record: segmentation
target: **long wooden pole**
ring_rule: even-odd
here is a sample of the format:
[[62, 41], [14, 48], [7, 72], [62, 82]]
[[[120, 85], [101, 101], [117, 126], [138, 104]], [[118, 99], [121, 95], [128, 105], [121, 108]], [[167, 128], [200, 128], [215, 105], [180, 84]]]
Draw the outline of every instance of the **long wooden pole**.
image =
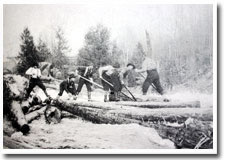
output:
[[[103, 78], [100, 78], [109, 85], [114, 88], [114, 85], [109, 82]], [[135, 101], [135, 100], [131, 98], [121, 91], [119, 92], [121, 93], [128, 98], [134, 101]]]
[[97, 86], [102, 89], [103, 89], [103, 86], [100, 85], [92, 81], [91, 81], [88, 79], [78, 74], [78, 76], [81, 76], [79, 77]]
[[[151, 86], [158, 92], [154, 84], [152, 83], [151, 82]], [[145, 76], [140, 73], [136, 72], [140, 75], [141, 75], [141, 78], [142, 76], [145, 80]]]
[[123, 85], [126, 90], [127, 90], [134, 100], [134, 101], [138, 101], [137, 100], [127, 87], [124, 85]]

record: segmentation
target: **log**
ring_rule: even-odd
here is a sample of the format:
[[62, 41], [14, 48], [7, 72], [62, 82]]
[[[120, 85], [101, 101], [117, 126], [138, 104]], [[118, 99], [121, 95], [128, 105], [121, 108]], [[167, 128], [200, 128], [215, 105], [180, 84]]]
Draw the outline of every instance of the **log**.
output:
[[[139, 124], [147, 127], [152, 127], [156, 129], [159, 135], [163, 138], [169, 139], [174, 142], [175, 146], [179, 149], [183, 148], [198, 149], [212, 149], [213, 147], [213, 129], [211, 125], [212, 122], [208, 122], [196, 121], [198, 123], [194, 123], [190, 126], [181, 125], [175, 126], [170, 126], [161, 124], [157, 124], [141, 123]], [[207, 140], [202, 142], [204, 143], [201, 143], [202, 140]]]
[[127, 102], [121, 101], [119, 102], [108, 102], [110, 103], [118, 105], [127, 106], [131, 106], [145, 108], [200, 108], [200, 101], [196, 101], [184, 102], [186, 103], [182, 102], [131, 102], [125, 101]]
[[[213, 117], [212, 108], [158, 108], [154, 109], [134, 107], [124, 105], [118, 105], [115, 103], [107, 103], [91, 102], [93, 103], [85, 102], [81, 102], [71, 101], [73, 102], [56, 101], [55, 106], [62, 110], [67, 111], [73, 114], [81, 117], [94, 123], [105, 123], [116, 124], [133, 123], [137, 123], [149, 127], [154, 127], [158, 132], [161, 137], [171, 139], [175, 143], [178, 148], [192, 148], [196, 147], [203, 148], [211, 148], [213, 143], [212, 140], [212, 125], [208, 125], [212, 122]], [[187, 123], [190, 118], [193, 119], [197, 123]], [[206, 140], [208, 141], [202, 144], [200, 142], [204, 141]], [[210, 134], [207, 132], [210, 131]], [[193, 137], [195, 137], [193, 141]], [[205, 137], [201, 136], [204, 135]]]
[[[19, 132], [20, 130], [23, 134], [27, 134], [29, 132], [30, 128], [28, 124], [30, 122], [34, 119], [40, 115], [40, 111], [35, 112], [27, 115], [25, 117], [24, 113], [28, 113], [28, 109], [32, 106], [31, 105], [28, 101], [23, 101], [27, 84], [28, 84], [28, 80], [24, 77], [17, 75], [4, 75], [4, 84], [3, 88], [4, 96], [3, 102], [4, 100], [4, 116], [6, 116], [12, 123], [13, 127], [15, 127]], [[37, 104], [39, 101], [38, 97], [37, 99], [33, 98], [32, 100], [32, 104]]]
[[[112, 108], [106, 106], [108, 105], [103, 103], [101, 105], [97, 106], [94, 104], [84, 102], [78, 103], [77, 104], [74, 100], [74, 103], [68, 103], [60, 100], [55, 102], [55, 106], [61, 110], [66, 111], [75, 115], [81, 117], [86, 120], [88, 120], [94, 123], [102, 123], [117, 124], [130, 123], [134, 121], [130, 119], [125, 118], [121, 118], [118, 116], [109, 112]], [[88, 106], [84, 105], [87, 104], [88, 104]], [[137, 121], [134, 120], [136, 123]]]
[[[165, 121], [172, 122], [176, 121], [180, 123], [183, 123], [187, 118], [191, 117], [199, 120], [206, 121], [212, 121], [213, 119], [212, 109], [210, 108], [175, 108], [177, 109], [169, 108], [158, 108], [154, 109], [142, 108], [135, 107], [123, 105], [121, 104], [125, 104], [127, 103], [119, 102], [120, 103], [113, 102], [109, 103], [93, 102], [81, 102], [75, 101], [69, 102], [61, 101], [57, 101], [57, 102], [56, 106], [60, 106], [62, 109], [74, 114], [81, 114], [81, 115], [87, 112], [91, 112], [88, 114], [98, 114], [102, 113], [107, 114], [120, 116], [118, 117], [122, 118], [126, 118], [145, 121]], [[139, 103], [137, 102], [132, 102], [135, 103]]]
[[46, 108], [47, 107], [44, 107], [40, 108], [41, 109], [28, 113], [30, 114], [25, 115], [25, 119], [26, 119], [28, 123], [30, 123], [34, 120], [38, 118], [42, 115], [43, 115]]
[[30, 128], [22, 110], [20, 103], [17, 101], [12, 101], [11, 108], [11, 112], [13, 116], [11, 118], [14, 123], [13, 123], [16, 128], [24, 134], [27, 134], [29, 132]]
[[28, 113], [30, 106], [29, 102], [27, 101], [22, 101], [21, 106], [22, 110], [24, 114]]
[[49, 105], [46, 107], [45, 113], [44, 111], [46, 122], [46, 123], [51, 124], [51, 123], [55, 124], [60, 123], [62, 114], [61, 112], [62, 111], [57, 108]]

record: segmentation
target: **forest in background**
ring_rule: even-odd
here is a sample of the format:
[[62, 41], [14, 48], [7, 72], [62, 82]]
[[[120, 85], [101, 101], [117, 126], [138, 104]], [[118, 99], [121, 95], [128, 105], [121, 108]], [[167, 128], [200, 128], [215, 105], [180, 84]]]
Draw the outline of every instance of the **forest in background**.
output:
[[163, 85], [166, 89], [171, 90], [177, 87], [183, 88], [182, 87], [199, 91], [205, 93], [212, 93], [213, 79], [213, 31], [212, 16], [208, 9], [202, 8], [199, 15], [195, 15], [195, 18], [189, 18], [190, 14], [191, 8], [185, 8], [179, 7], [173, 12], [177, 12], [181, 18], [173, 17], [170, 19], [172, 20], [171, 25], [167, 24], [172, 36], [159, 35], [160, 41], [155, 41], [154, 37], [150, 31], [150, 29], [140, 30], [140, 34], [145, 34], [145, 38], [140, 41], [137, 40], [136, 46], [134, 47], [133, 51], [127, 52], [127, 48], [122, 48], [118, 40], [112, 40], [109, 28], [101, 24], [90, 27], [85, 36], [83, 46], [78, 53], [74, 53], [73, 61], [65, 55], [71, 50], [62, 27], [57, 26], [55, 30], [55, 36], [50, 45], [40, 38], [37, 44], [34, 43], [33, 37], [27, 26], [23, 31], [21, 35], [21, 42], [20, 46], [21, 50], [18, 57], [19, 61], [17, 69], [17, 73], [23, 75], [26, 69], [28, 69], [33, 61], [42, 62], [50, 62], [57, 68], [62, 70], [66, 65], [68, 70], [74, 66], [85, 66], [92, 62], [98, 68], [103, 61], [109, 64], [114, 64], [118, 62], [123, 68], [130, 62], [135, 64], [139, 68], [141, 67], [144, 57], [147, 56], [155, 59], [158, 65], [158, 69], [161, 79]]

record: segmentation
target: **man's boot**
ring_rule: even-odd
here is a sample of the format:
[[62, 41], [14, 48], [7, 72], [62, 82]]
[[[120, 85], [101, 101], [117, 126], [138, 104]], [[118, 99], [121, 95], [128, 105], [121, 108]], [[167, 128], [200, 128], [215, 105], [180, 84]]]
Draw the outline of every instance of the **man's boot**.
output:
[[104, 102], [105, 102], [109, 101], [107, 99], [107, 94], [105, 94], [104, 97]]
[[119, 92], [115, 92], [114, 95], [115, 93], [115, 101], [120, 101], [119, 94]]

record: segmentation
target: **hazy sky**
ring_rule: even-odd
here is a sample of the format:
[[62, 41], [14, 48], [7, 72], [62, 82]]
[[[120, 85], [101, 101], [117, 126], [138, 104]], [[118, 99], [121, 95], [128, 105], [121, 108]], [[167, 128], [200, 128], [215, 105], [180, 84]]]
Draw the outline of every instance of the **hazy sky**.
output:
[[[84, 36], [91, 26], [95, 26], [100, 23], [109, 28], [111, 33], [111, 40], [116, 40], [118, 45], [124, 49], [125, 48], [127, 52], [132, 52], [137, 42], [140, 41], [145, 45], [145, 30], [148, 30], [154, 47], [154, 43], [159, 43], [160, 38], [172, 36], [174, 31], [176, 28], [176, 16], [187, 21], [193, 23], [197, 21], [196, 17], [190, 15], [199, 15], [199, 8], [209, 8], [209, 6], [202, 7], [202, 5], [110, 5], [112, 6], [106, 5], [24, 5], [20, 5], [4, 5], [3, 10], [4, 44], [3, 42], [4, 56], [16, 56], [20, 49], [20, 35], [25, 27], [27, 26], [34, 38], [36, 44], [39, 37], [40, 37], [49, 44], [54, 37], [54, 28], [57, 26], [62, 26], [69, 44], [72, 50], [69, 56], [75, 55], [82, 46], [84, 42]], [[177, 13], [178, 9], [187, 11], [186, 17], [180, 17]]]

